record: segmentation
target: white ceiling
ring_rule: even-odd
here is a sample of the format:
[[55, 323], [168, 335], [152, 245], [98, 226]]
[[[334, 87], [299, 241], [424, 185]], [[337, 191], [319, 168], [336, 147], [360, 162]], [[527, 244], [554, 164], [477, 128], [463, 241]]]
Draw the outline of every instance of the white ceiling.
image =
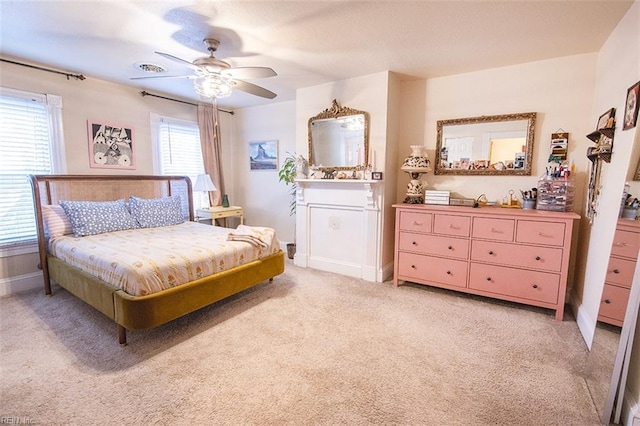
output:
[[279, 76], [249, 81], [279, 94], [273, 101], [236, 91], [231, 97], [219, 101], [223, 107], [236, 108], [295, 99], [295, 89], [388, 70], [402, 74], [406, 79], [429, 78], [597, 51], [634, 1], [627, 0], [387, 1], [124, 1], [0, 1], [0, 57], [40, 65], [133, 86], [152, 92], [190, 100], [198, 100], [190, 79], [129, 80], [145, 73], [137, 68], [138, 63], [153, 63], [166, 68], [171, 75], [190, 74], [188, 68], [153, 53], [160, 51], [191, 61], [206, 54], [203, 38], [212, 36], [222, 42], [215, 57], [228, 61], [233, 66], [266, 66], [274, 69]]

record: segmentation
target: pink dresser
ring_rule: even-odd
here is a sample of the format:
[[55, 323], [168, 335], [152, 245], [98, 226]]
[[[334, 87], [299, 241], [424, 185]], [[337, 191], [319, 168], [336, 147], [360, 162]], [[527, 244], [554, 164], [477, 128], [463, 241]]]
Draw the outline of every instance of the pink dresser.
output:
[[623, 323], [640, 245], [640, 221], [625, 219], [619, 219], [617, 225], [608, 265], [598, 317], [599, 321], [619, 326]]
[[402, 280], [531, 305], [552, 309], [556, 311], [556, 319], [563, 320], [573, 224], [579, 215], [572, 213], [498, 208], [494, 207], [473, 208], [450, 206], [396, 204], [396, 224], [394, 278], [394, 287]]

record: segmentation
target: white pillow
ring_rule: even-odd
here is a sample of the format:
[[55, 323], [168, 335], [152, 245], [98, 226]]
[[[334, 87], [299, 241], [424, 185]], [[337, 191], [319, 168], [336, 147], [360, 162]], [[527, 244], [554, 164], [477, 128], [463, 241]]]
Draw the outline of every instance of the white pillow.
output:
[[54, 239], [66, 235], [72, 234], [73, 230], [70, 222], [61, 205], [42, 205], [42, 212], [45, 236], [50, 239]]

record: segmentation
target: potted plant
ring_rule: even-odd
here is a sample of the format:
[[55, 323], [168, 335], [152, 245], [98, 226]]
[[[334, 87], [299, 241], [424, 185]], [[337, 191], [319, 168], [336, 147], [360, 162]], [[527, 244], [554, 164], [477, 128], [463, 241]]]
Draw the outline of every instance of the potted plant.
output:
[[[290, 216], [295, 215], [296, 209], [296, 192], [297, 186], [295, 181], [296, 177], [297, 161], [297, 156], [291, 153], [287, 153], [287, 156], [284, 160], [281, 167], [278, 172], [278, 177], [280, 182], [284, 182], [287, 186], [291, 185], [290, 194], [291, 194], [290, 209]], [[287, 243], [287, 252], [289, 259], [293, 259], [296, 251], [295, 236], [295, 223], [294, 226], [294, 243]]]

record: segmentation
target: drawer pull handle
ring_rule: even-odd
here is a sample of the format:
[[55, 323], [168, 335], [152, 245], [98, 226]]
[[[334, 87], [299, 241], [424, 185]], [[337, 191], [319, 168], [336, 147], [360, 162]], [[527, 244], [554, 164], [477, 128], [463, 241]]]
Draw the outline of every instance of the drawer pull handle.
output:
[[540, 256], [536, 256], [535, 259], [536, 261], [540, 261], [541, 259], [541, 257]]
[[501, 230], [495, 229], [496, 228], [491, 228], [491, 232], [495, 233], [499, 233], [500, 234], [505, 233]]
[[619, 242], [621, 243], [615, 243], [614, 246], [619, 247], [627, 247], [628, 245], [628, 244], [624, 242]]
[[618, 274], [621, 272], [617, 269], [614, 269], [613, 272], [614, 274]]
[[411, 265], [411, 268], [415, 270], [416, 268], [416, 266], [415, 265]]
[[488, 254], [490, 255], [494, 255], [494, 252], [493, 251], [489, 251]]
[[605, 299], [605, 304], [610, 304], [611, 302], [611, 300], [609, 299]]
[[554, 236], [546, 234], [542, 232], [540, 232], [537, 234], [541, 237], [547, 238], [551, 238]]
[[486, 279], [489, 283], [490, 282], [492, 281], [491, 277], [487, 277]]
[[450, 223], [449, 228], [455, 230], [459, 230], [460, 228], [461, 227], [457, 227], [452, 224], [451, 225]]
[[452, 273], [452, 272], [448, 270], [446, 273], [449, 275], [453, 274]]
[[412, 241], [412, 245], [417, 246], [418, 245], [416, 241]]
[[452, 250], [453, 248], [450, 244], [448, 247], [449, 250]]
[[422, 222], [414, 221], [413, 224], [415, 226], [422, 226]]
[[537, 284], [533, 284], [532, 286], [535, 290], [536, 288], [537, 290], [538, 286]]

